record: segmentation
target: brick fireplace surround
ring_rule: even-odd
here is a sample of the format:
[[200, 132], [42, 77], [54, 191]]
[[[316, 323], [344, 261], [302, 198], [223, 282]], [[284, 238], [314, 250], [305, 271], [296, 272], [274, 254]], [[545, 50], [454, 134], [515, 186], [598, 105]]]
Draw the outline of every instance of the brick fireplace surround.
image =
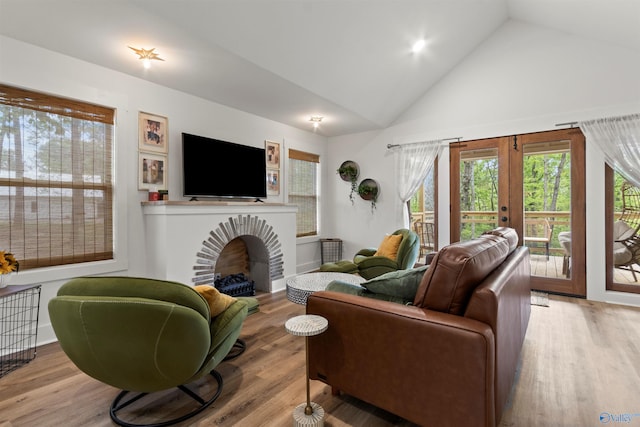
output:
[[286, 278], [295, 275], [296, 267], [295, 217], [298, 207], [291, 205], [263, 203], [231, 202], [208, 202], [200, 201], [180, 202], [160, 201], [156, 202], [142, 202], [145, 226], [146, 268], [147, 277], [176, 281], [191, 285], [207, 283], [212, 284], [219, 255], [230, 241], [239, 238], [246, 244], [249, 258], [250, 278], [256, 282], [256, 291], [273, 292], [285, 289]]

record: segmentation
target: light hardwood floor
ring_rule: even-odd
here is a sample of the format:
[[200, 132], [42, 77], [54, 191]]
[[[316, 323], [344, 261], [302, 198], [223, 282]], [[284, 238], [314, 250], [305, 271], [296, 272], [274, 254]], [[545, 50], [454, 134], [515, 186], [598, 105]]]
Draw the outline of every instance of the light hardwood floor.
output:
[[[612, 425], [640, 426], [640, 309], [555, 296], [550, 296], [550, 307], [532, 306], [532, 316], [525, 343], [520, 372], [508, 407], [499, 426], [602, 426], [599, 418], [602, 413], [637, 415], [627, 423], [608, 423]], [[282, 293], [260, 295], [261, 311], [246, 320], [241, 337], [248, 343], [247, 351], [238, 358], [221, 364], [218, 368], [224, 379], [224, 390], [216, 403], [183, 426], [291, 426], [293, 407], [305, 401], [304, 356], [304, 339], [287, 334], [283, 326], [287, 318], [304, 313], [304, 307], [292, 303]], [[39, 426], [113, 426], [108, 414], [108, 407], [118, 391], [83, 374], [69, 361], [56, 344], [39, 347], [36, 360], [0, 379], [0, 427]], [[311, 397], [326, 410], [325, 425], [329, 427], [356, 426], [378, 427], [389, 426], [409, 427], [414, 425], [348, 396], [332, 397], [329, 387], [312, 380]], [[162, 407], [179, 407], [184, 400], [181, 394], [170, 393], [161, 400]], [[201, 393], [209, 390], [205, 382], [198, 382]]]

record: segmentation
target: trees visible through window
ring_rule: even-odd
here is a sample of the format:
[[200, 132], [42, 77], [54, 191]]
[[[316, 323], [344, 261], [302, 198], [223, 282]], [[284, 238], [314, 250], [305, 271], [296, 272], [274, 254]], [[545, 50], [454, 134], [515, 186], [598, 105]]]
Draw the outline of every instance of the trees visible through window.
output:
[[[525, 244], [529, 246], [532, 254], [543, 255], [550, 261], [552, 255], [565, 257], [570, 255], [568, 245], [564, 244], [565, 240], [570, 238], [572, 226], [571, 221], [571, 165], [572, 159], [569, 141], [555, 141], [551, 142], [530, 143], [523, 146], [523, 192]], [[569, 277], [570, 273], [565, 265], [564, 277]], [[540, 241], [547, 240], [546, 244]]]
[[310, 236], [318, 234], [318, 176], [319, 156], [301, 151], [290, 149], [289, 156], [288, 202], [298, 206], [298, 211], [296, 217], [296, 237]]
[[427, 175], [423, 184], [410, 200], [412, 217], [412, 223], [418, 220], [425, 221], [429, 221], [433, 222], [435, 217], [435, 189], [434, 176], [433, 171]]
[[[530, 236], [535, 230], [535, 237], [541, 237], [542, 228], [548, 227], [547, 231], [557, 237], [561, 232], [570, 232], [571, 178], [571, 157], [568, 141], [560, 141], [551, 146], [547, 142], [526, 144], [523, 148], [523, 203], [525, 222], [525, 235]], [[463, 240], [471, 239], [490, 229], [498, 226], [498, 172], [499, 162], [497, 149], [492, 148], [466, 152], [461, 160], [460, 175], [460, 208], [462, 212], [462, 224], [461, 235]], [[561, 253], [560, 244], [556, 238], [548, 243], [556, 252]], [[531, 248], [536, 254], [544, 249]]]
[[466, 153], [461, 157], [460, 178], [460, 206], [462, 222], [461, 233], [462, 240], [468, 240], [474, 238], [480, 234], [497, 226], [498, 196], [498, 150], [494, 148], [487, 148]]
[[112, 204], [112, 150], [114, 115], [113, 109], [6, 86], [0, 84], [0, 249], [11, 251], [19, 260], [21, 269], [112, 259], [113, 255]]
[[[436, 201], [436, 182], [435, 178], [437, 174], [437, 158], [434, 166], [427, 175], [422, 185], [410, 200], [411, 218], [411, 228], [418, 233], [421, 243], [421, 257], [428, 251], [436, 250], [438, 246], [437, 234]], [[418, 223], [429, 223], [433, 226], [418, 225]], [[425, 230], [431, 230], [429, 235], [425, 234]]]

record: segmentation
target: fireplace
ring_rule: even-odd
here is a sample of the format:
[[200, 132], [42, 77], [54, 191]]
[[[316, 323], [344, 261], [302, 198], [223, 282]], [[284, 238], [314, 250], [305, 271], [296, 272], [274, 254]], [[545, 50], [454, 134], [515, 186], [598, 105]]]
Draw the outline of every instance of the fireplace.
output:
[[202, 284], [213, 284], [217, 274], [221, 275], [238, 273], [237, 268], [246, 269], [245, 274], [255, 281], [257, 290], [267, 292], [284, 290], [287, 278], [296, 275], [296, 249], [295, 226], [297, 207], [292, 205], [263, 203], [205, 202], [172, 202], [168, 201], [148, 202], [142, 202], [145, 224], [146, 276], [159, 279], [176, 281], [191, 285]]
[[249, 215], [240, 215], [219, 224], [215, 230], [211, 230], [197, 255], [196, 263], [193, 268], [195, 274], [192, 280], [196, 285], [205, 284], [214, 284], [214, 279], [232, 274], [242, 273], [256, 282], [256, 289], [260, 291], [271, 291], [271, 281], [283, 278], [283, 256], [278, 236], [265, 219]]

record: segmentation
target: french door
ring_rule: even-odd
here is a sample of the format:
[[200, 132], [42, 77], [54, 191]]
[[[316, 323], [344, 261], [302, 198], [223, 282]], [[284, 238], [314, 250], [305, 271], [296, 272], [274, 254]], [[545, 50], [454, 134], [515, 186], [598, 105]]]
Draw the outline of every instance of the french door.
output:
[[586, 249], [585, 242], [585, 164], [584, 137], [580, 129], [566, 129], [454, 143], [450, 144], [451, 241], [468, 240], [498, 226], [512, 227], [517, 231], [520, 245], [529, 246], [531, 253], [531, 289], [586, 297], [585, 268]]

